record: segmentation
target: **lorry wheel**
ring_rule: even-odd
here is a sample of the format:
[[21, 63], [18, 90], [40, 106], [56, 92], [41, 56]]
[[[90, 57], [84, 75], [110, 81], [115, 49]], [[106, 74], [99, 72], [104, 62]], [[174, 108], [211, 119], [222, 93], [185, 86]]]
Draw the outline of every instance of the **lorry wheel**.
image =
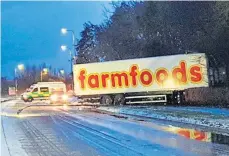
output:
[[100, 103], [104, 105], [112, 105], [113, 101], [112, 97], [108, 95], [103, 95], [105, 96], [102, 96]]
[[115, 94], [114, 101], [114, 105], [124, 105], [125, 103], [125, 98], [124, 94], [117, 94], [116, 96]]

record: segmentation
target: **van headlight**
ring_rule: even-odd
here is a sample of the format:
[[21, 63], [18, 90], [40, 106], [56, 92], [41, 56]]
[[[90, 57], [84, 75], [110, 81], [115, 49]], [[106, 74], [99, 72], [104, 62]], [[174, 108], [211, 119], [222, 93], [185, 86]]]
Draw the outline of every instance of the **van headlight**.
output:
[[67, 100], [68, 98], [68, 96], [67, 95], [63, 95], [62, 98], [63, 100]]
[[57, 101], [57, 95], [51, 95], [50, 99], [53, 101]]
[[29, 97], [25, 94], [22, 95], [24, 99], [27, 99]]

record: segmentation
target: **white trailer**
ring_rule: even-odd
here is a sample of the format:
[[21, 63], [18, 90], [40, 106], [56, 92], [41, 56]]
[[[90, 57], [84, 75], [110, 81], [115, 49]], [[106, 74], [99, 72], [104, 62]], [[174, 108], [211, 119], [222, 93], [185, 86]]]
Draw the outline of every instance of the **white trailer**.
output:
[[195, 54], [186, 54], [165, 56], [145, 58], [113, 61], [85, 64], [78, 64], [74, 65], [73, 74], [74, 72], [74, 91], [75, 95], [86, 100], [98, 99], [101, 104], [135, 104], [161, 102], [165, 103], [169, 102], [174, 103], [181, 103], [183, 99], [183, 90], [190, 88], [201, 87], [208, 87], [208, 77], [207, 66], [208, 66], [206, 57], [204, 53], [197, 53]]

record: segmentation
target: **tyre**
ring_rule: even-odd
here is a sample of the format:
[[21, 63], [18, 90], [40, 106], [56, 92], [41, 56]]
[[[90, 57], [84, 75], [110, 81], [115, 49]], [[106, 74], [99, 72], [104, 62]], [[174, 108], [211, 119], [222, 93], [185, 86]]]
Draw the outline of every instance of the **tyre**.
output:
[[113, 104], [113, 100], [111, 96], [107, 95], [106, 95], [102, 96], [102, 97], [100, 101], [101, 104], [104, 105], [112, 105]]
[[33, 101], [33, 98], [30, 98], [26, 101], [31, 102]]
[[117, 94], [116, 96], [115, 94], [114, 101], [114, 105], [124, 105], [125, 103], [125, 98], [124, 94]]

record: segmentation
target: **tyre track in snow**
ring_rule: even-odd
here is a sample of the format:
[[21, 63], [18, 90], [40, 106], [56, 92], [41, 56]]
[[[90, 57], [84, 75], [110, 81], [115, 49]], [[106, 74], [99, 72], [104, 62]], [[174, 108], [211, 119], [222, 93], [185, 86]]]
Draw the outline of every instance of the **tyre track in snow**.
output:
[[[129, 155], [136, 156], [144, 156], [144, 154], [137, 151], [131, 148], [124, 144], [120, 143], [122, 141], [118, 139], [105, 133], [99, 131], [90, 127], [84, 125], [78, 122], [77, 121], [75, 118], [71, 117], [63, 116], [64, 115], [62, 115], [55, 116], [56, 119], [65, 123], [70, 127], [64, 127], [78, 134], [84, 139], [88, 141], [98, 147], [101, 148], [107, 152], [108, 151], [110, 155], [111, 153], [115, 156], [122, 155], [125, 153]], [[62, 124], [59, 125], [63, 126]], [[81, 131], [81, 132], [79, 131], [80, 129]], [[115, 148], [113, 147], [116, 146]]]
[[24, 132], [25, 138], [22, 138], [21, 140], [23, 147], [27, 153], [28, 155], [35, 156], [70, 156], [69, 154], [63, 151], [55, 144], [49, 139], [40, 131], [35, 127], [27, 120], [21, 122], [20, 126], [23, 132]]

